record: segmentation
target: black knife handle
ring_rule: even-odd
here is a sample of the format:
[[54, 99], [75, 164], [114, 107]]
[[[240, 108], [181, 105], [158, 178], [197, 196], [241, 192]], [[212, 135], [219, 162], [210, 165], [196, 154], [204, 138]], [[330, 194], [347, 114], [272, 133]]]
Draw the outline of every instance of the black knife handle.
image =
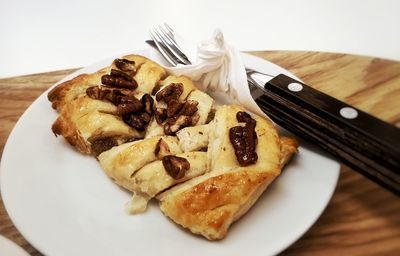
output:
[[265, 91], [263, 95], [255, 99], [260, 108], [272, 118], [276, 123], [294, 133], [311, 141], [340, 159], [345, 164], [358, 171], [372, 180], [392, 191], [398, 195], [400, 194], [400, 129], [376, 118], [362, 111], [287, 76], [281, 74], [269, 81], [265, 86]]

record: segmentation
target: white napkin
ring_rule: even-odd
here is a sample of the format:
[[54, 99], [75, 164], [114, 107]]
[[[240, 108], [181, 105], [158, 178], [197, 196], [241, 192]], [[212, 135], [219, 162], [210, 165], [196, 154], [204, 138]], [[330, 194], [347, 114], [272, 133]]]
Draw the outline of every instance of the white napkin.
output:
[[189, 77], [204, 91], [212, 95], [217, 101], [228, 104], [233, 103], [238, 103], [242, 105], [252, 112], [265, 117], [264, 113], [256, 104], [251, 96], [247, 81], [247, 76], [240, 52], [224, 40], [223, 34], [219, 29], [215, 29], [212, 39], [198, 43], [197, 50], [195, 46], [183, 40], [178, 36], [175, 38], [180, 46], [191, 62], [191, 65], [179, 65], [175, 67], [164, 67], [171, 73], [175, 75], [184, 75]]

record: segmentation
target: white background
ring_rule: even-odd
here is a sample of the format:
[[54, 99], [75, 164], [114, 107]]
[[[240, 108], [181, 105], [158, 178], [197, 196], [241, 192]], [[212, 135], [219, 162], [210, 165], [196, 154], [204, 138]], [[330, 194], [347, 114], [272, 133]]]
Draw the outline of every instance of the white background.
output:
[[181, 0], [158, 1], [154, 0], [118, 0], [110, 1], [92, 0], [88, 1], [78, 0], [0, 0], [0, 77], [4, 77], [84, 66], [110, 56], [145, 47], [144, 40], [148, 38], [148, 32], [150, 28], [165, 21], [175, 28], [182, 36], [194, 42], [208, 38], [216, 27], [222, 28], [227, 40], [241, 50], [306, 50], [351, 53], [400, 60], [400, 1], [394, 0], [320, 0], [285, 1], [249, 0], [242, 1], [228, 0], [201, 0], [197, 1]]

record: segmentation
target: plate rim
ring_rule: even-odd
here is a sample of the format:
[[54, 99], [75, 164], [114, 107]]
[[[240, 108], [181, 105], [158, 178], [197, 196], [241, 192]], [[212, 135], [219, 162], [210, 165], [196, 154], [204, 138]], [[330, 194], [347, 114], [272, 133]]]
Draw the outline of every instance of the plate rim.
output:
[[[25, 239], [35, 248], [42, 253], [47, 254], [51, 253], [44, 247], [43, 247], [41, 242], [37, 241], [34, 237], [26, 234], [27, 233], [23, 226], [15, 216], [10, 206], [7, 185], [4, 180], [4, 160], [9, 153], [10, 148], [9, 144], [15, 135], [16, 128], [22, 125], [24, 119], [30, 112], [35, 104], [38, 104], [39, 100], [53, 88], [58, 84], [81, 73], [86, 69], [111, 59], [128, 54], [143, 54], [142, 51], [147, 51], [152, 48], [145, 48], [141, 49], [137, 49], [125, 54], [120, 54], [108, 57], [82, 68], [81, 68], [66, 76], [52, 85], [36, 98], [23, 113], [19, 118], [9, 135], [5, 144], [0, 162], [0, 191], [3, 201], [5, 209], [12, 222]], [[315, 218], [310, 218], [310, 223], [306, 224], [307, 228], [303, 229], [302, 232], [298, 232], [296, 236], [291, 238], [286, 245], [282, 246], [271, 253], [277, 254], [286, 249], [304, 235], [316, 222], [324, 212], [327, 206], [328, 206], [337, 187], [337, 183], [340, 176], [340, 163], [335, 160], [334, 161], [337, 165], [337, 174], [334, 181], [332, 183], [332, 188], [327, 196], [327, 198]], [[245, 58], [250, 58], [258, 62], [266, 62], [281, 69], [286, 71], [294, 78], [300, 79], [298, 78], [288, 70], [260, 57], [246, 53], [241, 53], [247, 57]]]

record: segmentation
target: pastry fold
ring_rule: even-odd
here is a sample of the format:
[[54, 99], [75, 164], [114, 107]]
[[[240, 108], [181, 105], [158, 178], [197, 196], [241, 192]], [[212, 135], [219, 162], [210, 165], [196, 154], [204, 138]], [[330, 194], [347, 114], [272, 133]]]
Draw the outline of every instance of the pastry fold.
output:
[[154, 137], [140, 140], [120, 145], [98, 155], [99, 162], [105, 173], [119, 185], [130, 191], [135, 192], [137, 191], [137, 186], [132, 178], [137, 171], [149, 163], [162, 159], [163, 156], [170, 155], [175, 155], [183, 152], [182, 151], [178, 144], [177, 138], [173, 136], [156, 136]]
[[[62, 136], [81, 153], [95, 155], [105, 173], [117, 184], [133, 193], [132, 199], [129, 205], [129, 212], [136, 213], [143, 212], [146, 208], [148, 201], [154, 198], [158, 199], [161, 211], [176, 223], [196, 234], [200, 234], [210, 240], [217, 240], [225, 237], [231, 224], [247, 212], [265, 190], [280, 174], [284, 166], [298, 149], [297, 140], [279, 136], [275, 126], [270, 120], [254, 115], [250, 117], [243, 107], [235, 105], [215, 106], [214, 100], [207, 94], [197, 89], [193, 81], [185, 76], [167, 75], [166, 71], [158, 64], [142, 56], [136, 55], [128, 55], [115, 60], [111, 65], [94, 73], [81, 75], [58, 85], [49, 92], [48, 96], [53, 108], [61, 113], [52, 126], [53, 133]], [[103, 79], [107, 85], [91, 88], [86, 92], [89, 87], [101, 85], [102, 75], [111, 74]], [[250, 154], [243, 154], [243, 144], [247, 149]]]
[[[111, 65], [91, 74], [82, 74], [70, 80], [64, 82], [54, 87], [48, 94], [48, 99], [52, 104], [53, 108], [60, 112], [63, 106], [72, 101], [83, 95], [86, 95], [86, 89], [92, 86], [96, 86], [101, 84], [101, 77], [104, 75], [109, 74], [111, 69], [115, 68], [115, 64], [113, 62]], [[157, 70], [158, 76], [162, 77], [166, 75], [165, 70], [160, 66], [154, 62], [145, 57], [138, 55], [128, 55], [120, 57], [135, 62], [135, 68], [140, 70], [140, 66], [146, 62], [149, 62], [153, 65], [158, 65]], [[158, 80], [154, 81], [154, 75], [153, 73], [153, 77], [149, 77], [148, 80], [152, 80], [146, 83], [146, 88], [151, 85], [148, 85], [154, 82], [153, 87]], [[144, 79], [142, 79], [140, 83], [145, 84]]]
[[134, 191], [134, 195], [128, 209], [129, 213], [141, 213], [146, 209], [148, 201], [153, 198], [161, 192], [175, 185], [186, 181], [203, 174], [208, 171], [207, 162], [206, 160], [207, 156], [206, 152], [195, 151], [193, 152], [183, 153], [175, 156], [186, 159], [190, 165], [190, 167], [185, 173], [183, 177], [176, 179], [170, 176], [166, 170], [161, 160], [154, 161], [144, 166], [132, 175], [130, 181], [130, 189]]
[[256, 123], [256, 132], [258, 140], [256, 149], [258, 156], [257, 163], [244, 167], [240, 166], [235, 156], [234, 149], [229, 139], [229, 129], [240, 124], [236, 119], [236, 113], [243, 110], [240, 106], [221, 106], [217, 111], [214, 120], [211, 124], [209, 138], [208, 157], [210, 172], [174, 187], [158, 196], [161, 211], [178, 224], [188, 229], [195, 234], [200, 234], [210, 240], [221, 239], [225, 237], [230, 225], [248, 211], [266, 188], [281, 172], [282, 163], [286, 162], [297, 150], [297, 146], [293, 140], [287, 139], [280, 139], [274, 126], [270, 121], [260, 117], [254, 116]]
[[142, 135], [135, 129], [129, 126], [125, 123], [116, 115], [117, 107], [111, 103], [106, 101], [94, 100], [86, 96], [82, 96], [65, 105], [62, 109], [60, 114], [52, 126], [52, 131], [57, 135], [61, 135], [73, 146], [82, 153], [97, 155], [102, 152], [109, 149], [114, 146], [142, 137]]
[[[125, 123], [118, 111], [117, 106], [105, 99], [98, 100], [88, 97], [86, 91], [89, 87], [101, 85], [101, 76], [109, 74], [112, 69], [117, 69], [115, 60], [111, 65], [96, 72], [91, 74], [83, 74], [60, 84], [53, 88], [48, 94], [48, 98], [53, 108], [60, 112], [59, 116], [52, 126], [53, 132], [57, 135], [61, 135], [80, 152], [86, 154], [92, 154], [96, 156], [112, 147], [144, 137], [145, 132], [140, 132]], [[145, 57], [138, 55], [127, 55], [120, 58], [134, 62], [133, 78], [137, 82], [138, 86], [136, 89], [131, 91], [131, 96], [140, 99], [143, 94], [153, 89], [161, 79], [165, 78], [166, 72], [161, 66]], [[116, 87], [103, 87], [112, 90]]]

